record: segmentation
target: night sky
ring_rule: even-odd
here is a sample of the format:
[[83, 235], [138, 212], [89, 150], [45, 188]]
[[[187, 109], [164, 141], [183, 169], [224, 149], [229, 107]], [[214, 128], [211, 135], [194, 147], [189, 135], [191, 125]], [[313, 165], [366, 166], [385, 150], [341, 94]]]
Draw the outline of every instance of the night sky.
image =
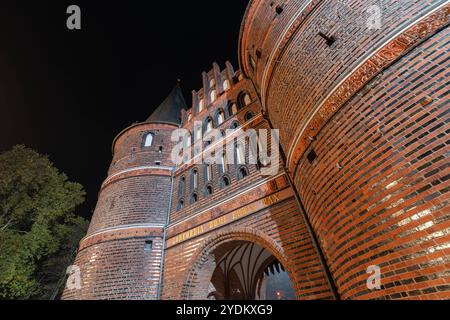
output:
[[[87, 200], [77, 213], [89, 219], [94, 209], [100, 185], [105, 178], [111, 159], [111, 144], [116, 134], [134, 122], [144, 121], [166, 96], [180, 77], [188, 105], [191, 100], [191, 90], [201, 88], [201, 72], [210, 70], [215, 60], [223, 68], [226, 60], [230, 60], [237, 69], [237, 50], [240, 25], [248, 0], [220, 1], [216, 0], [172, 1], [90, 1], [41, 1], [1, 0], [0, 8], [0, 153], [17, 144], [23, 144], [49, 156], [56, 167], [67, 174], [70, 180], [81, 183], [87, 191]], [[66, 8], [72, 4], [80, 5], [82, 16], [82, 30], [72, 31], [66, 28]]]

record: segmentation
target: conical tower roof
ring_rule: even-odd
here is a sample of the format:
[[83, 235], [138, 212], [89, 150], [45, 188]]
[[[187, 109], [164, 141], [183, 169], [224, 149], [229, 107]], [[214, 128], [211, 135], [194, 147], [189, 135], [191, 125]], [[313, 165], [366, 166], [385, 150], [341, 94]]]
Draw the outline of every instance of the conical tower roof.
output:
[[180, 124], [181, 112], [182, 109], [186, 109], [187, 105], [182, 92], [179, 82], [178, 82], [164, 101], [160, 105], [151, 115], [146, 122], [168, 122], [178, 124]]

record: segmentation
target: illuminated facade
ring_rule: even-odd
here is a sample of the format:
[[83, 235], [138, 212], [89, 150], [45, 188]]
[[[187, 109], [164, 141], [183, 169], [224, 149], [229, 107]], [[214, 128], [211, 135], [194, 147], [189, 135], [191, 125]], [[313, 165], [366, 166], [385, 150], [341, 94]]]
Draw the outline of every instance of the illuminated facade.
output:
[[[203, 88], [192, 93], [192, 104], [188, 110], [178, 85], [147, 121], [133, 125], [120, 133], [113, 143], [113, 161], [101, 189], [97, 206], [87, 235], [81, 242], [75, 264], [81, 268], [81, 289], [66, 289], [63, 299], [78, 299], [353, 299], [450, 298], [449, 257], [449, 124], [448, 59], [450, 48], [448, 29], [450, 6], [446, 1], [377, 1], [376, 6], [368, 6], [367, 1], [355, 0], [342, 1], [322, 0], [277, 1], [253, 0], [248, 6], [241, 29], [239, 57], [241, 70], [236, 71], [229, 62], [222, 71], [216, 63], [211, 71], [202, 74]], [[281, 155], [276, 173], [264, 175], [262, 170], [269, 164], [260, 161], [249, 163], [251, 148], [239, 148], [239, 142], [246, 144], [250, 130], [279, 128]], [[170, 137], [179, 127], [191, 133], [192, 153], [180, 164], [173, 163], [172, 152], [176, 144]], [[229, 153], [238, 164], [222, 162], [212, 164], [195, 161], [207, 154], [218, 156]], [[380, 289], [369, 288], [367, 270], [372, 266], [380, 268]], [[223, 130], [211, 140], [200, 138], [215, 129]], [[233, 147], [224, 151], [222, 141]]]

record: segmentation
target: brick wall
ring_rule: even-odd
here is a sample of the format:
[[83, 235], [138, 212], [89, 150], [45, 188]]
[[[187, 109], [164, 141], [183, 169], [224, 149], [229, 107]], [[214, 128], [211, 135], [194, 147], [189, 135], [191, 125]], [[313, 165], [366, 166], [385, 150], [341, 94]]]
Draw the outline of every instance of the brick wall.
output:
[[[163, 299], [205, 299], [215, 267], [215, 262], [208, 259], [212, 252], [229, 241], [245, 240], [257, 243], [272, 252], [289, 272], [299, 299], [325, 299], [333, 297], [328, 281], [298, 205], [292, 195], [286, 200], [263, 210], [248, 212], [249, 216], [223, 227], [192, 237], [180, 244], [173, 245], [173, 239], [206, 223], [216, 221], [234, 210], [243, 210], [243, 207], [269, 195], [280, 188], [291, 189], [284, 175], [284, 165], [281, 157], [279, 161], [278, 178], [263, 176], [258, 165], [251, 164], [247, 165], [249, 175], [240, 180], [237, 171], [240, 165], [228, 165], [226, 174], [230, 179], [230, 185], [226, 187], [221, 186], [220, 180], [223, 175], [219, 170], [218, 165], [212, 165], [212, 181], [206, 181], [203, 164], [196, 164], [191, 161], [178, 167], [174, 175], [170, 223], [167, 228], [167, 246], [164, 266]], [[269, 123], [264, 119], [259, 98], [251, 82], [245, 78], [235, 83], [214, 102], [207, 104], [201, 112], [197, 112], [198, 99], [205, 99], [211, 89], [207, 85], [214, 72], [204, 73], [204, 88], [194, 94], [194, 107], [186, 113], [191, 115], [190, 120], [186, 119], [182, 127], [193, 133], [196, 120], [202, 123], [209, 117], [214, 118], [218, 110], [223, 109], [225, 113], [225, 121], [220, 125], [213, 126], [219, 129], [229, 129], [233, 122], [238, 121], [240, 131], [224, 139], [229, 142], [245, 140], [245, 130], [271, 129]], [[252, 102], [245, 106], [240, 106], [240, 110], [234, 115], [228, 113], [228, 106], [233, 103], [237, 103], [242, 92], [249, 93]], [[198, 170], [198, 190], [192, 189], [190, 180], [193, 168]], [[213, 144], [204, 153], [223, 151], [221, 143], [217, 146]], [[213, 194], [207, 196], [203, 190], [207, 184], [213, 188]], [[195, 190], [199, 200], [191, 204], [190, 197]], [[180, 192], [179, 187], [181, 178], [185, 179], [184, 192]], [[245, 116], [250, 111], [253, 115], [252, 120], [246, 120]], [[185, 201], [183, 208], [179, 209], [177, 204], [181, 200]], [[248, 161], [250, 151], [247, 145], [245, 157]], [[272, 146], [269, 142], [268, 149]]]
[[[410, 22], [415, 20], [445, 1], [428, 1], [418, 0], [398, 1], [394, 0], [376, 1], [346, 0], [348, 1], [312, 1], [295, 22], [279, 47], [275, 47], [286, 27], [307, 1], [285, 1], [284, 10], [279, 16], [270, 5], [271, 1], [255, 1], [255, 22], [247, 20], [244, 36], [242, 42], [243, 46], [241, 56], [245, 71], [261, 89], [261, 94], [270, 115], [273, 126], [284, 129], [279, 133], [287, 152], [291, 147], [296, 134], [305, 118], [309, 117], [314, 106], [327, 96], [332, 88], [362, 59]], [[382, 10], [382, 22], [380, 30], [369, 30], [366, 25], [368, 18], [367, 9], [372, 4], [379, 4]], [[257, 61], [257, 70], [253, 72], [247, 63], [246, 50], [257, 59], [255, 52], [259, 47], [263, 55]], [[323, 38], [318, 35], [319, 31], [336, 38], [336, 42], [329, 47]], [[292, 106], [296, 107], [296, 113], [291, 113]]]
[[[123, 231], [121, 235], [117, 233], [105, 239], [97, 239], [88, 245], [82, 247], [78, 253], [74, 265], [80, 267], [81, 282], [82, 288], [78, 290], [65, 290], [63, 299], [99, 300], [103, 299], [114, 300], [126, 300], [157, 299], [161, 272], [161, 264], [163, 248], [162, 229], [158, 230], [134, 230], [125, 235]], [[146, 241], [152, 241], [152, 250], [146, 250], [145, 246]]]
[[305, 223], [295, 199], [291, 197], [287, 200], [255, 213], [234, 223], [168, 248], [166, 252], [164, 276], [163, 299], [205, 299], [207, 294], [207, 288], [213, 272], [215, 265], [207, 258], [218, 246], [231, 241], [248, 241], [256, 243], [267, 249], [281, 262], [288, 272], [299, 299], [331, 299], [333, 296], [307, 229]]
[[[403, 297], [450, 298], [450, 278], [448, 274], [450, 236], [449, 193], [449, 142], [447, 134], [450, 129], [448, 108], [450, 96], [443, 80], [450, 64], [447, 57], [440, 50], [450, 50], [447, 30], [426, 42], [385, 72], [380, 78], [370, 84], [365, 92], [351, 100], [322, 130], [307, 152], [313, 148], [318, 157], [312, 164], [304, 157], [298, 165], [295, 182], [312, 223], [321, 240], [323, 248], [343, 298], [398, 298]], [[379, 265], [382, 269], [383, 290], [371, 293], [365, 286], [366, 268], [370, 265]], [[418, 63], [418, 58], [427, 56], [427, 60]], [[427, 96], [433, 100], [428, 103]]]
[[[114, 157], [107, 178], [101, 188], [96, 208], [86, 237], [81, 240], [79, 250], [74, 264], [80, 268], [82, 287], [77, 290], [65, 290], [63, 299], [155, 299], [159, 298], [160, 279], [162, 271], [164, 228], [168, 218], [172, 182], [171, 133], [176, 126], [166, 124], [145, 123], [134, 125], [120, 133], [113, 143]], [[147, 147], [143, 144], [146, 134], [151, 132], [154, 136], [153, 144]]]
[[[170, 222], [176, 222], [197, 212], [234, 194], [238, 194], [243, 190], [255, 184], [263, 179], [257, 166], [253, 164], [249, 164], [245, 166], [248, 170], [248, 176], [244, 179], [239, 179], [238, 174], [239, 165], [228, 165], [227, 172], [222, 174], [218, 164], [212, 165], [212, 177], [211, 181], [206, 181], [204, 163], [195, 164], [200, 157], [178, 167], [174, 175], [174, 187], [172, 195], [173, 203], [171, 209]], [[232, 123], [237, 121], [239, 125], [238, 129], [246, 130], [251, 129], [269, 129], [270, 127], [267, 121], [265, 121], [261, 115], [261, 105], [254, 89], [251, 83], [248, 79], [244, 79], [235, 84], [216, 101], [208, 106], [201, 112], [194, 115], [191, 120], [186, 122], [182, 127], [193, 133], [195, 121], [203, 123], [209, 117], [213, 118], [219, 109], [225, 110], [225, 121], [220, 125], [215, 125], [214, 128], [222, 130], [230, 129]], [[244, 92], [250, 95], [252, 102], [247, 106], [241, 106], [237, 113], [234, 115], [228, 113], [228, 106], [234, 103], [238, 103], [238, 97]], [[197, 169], [199, 174], [199, 182], [197, 190], [192, 190], [190, 181], [192, 170]], [[224, 150], [222, 143], [216, 146], [213, 144], [207, 149], [204, 147], [205, 154], [211, 153], [214, 149], [217, 154]], [[230, 139], [223, 139], [222, 141], [232, 144], [234, 139], [243, 139], [244, 132], [240, 131]], [[230, 185], [226, 187], [221, 186], [221, 179], [225, 174], [230, 180]], [[198, 200], [195, 204], [190, 202], [193, 191], [197, 191]], [[180, 181], [184, 176], [185, 182], [185, 189], [183, 193], [179, 191]], [[213, 194], [207, 195], [204, 188], [208, 185], [212, 187]], [[251, 120], [245, 120], [245, 115], [250, 112], [254, 115]], [[182, 199], [185, 204], [182, 210], [178, 208], [178, 204]], [[246, 160], [249, 156], [249, 148], [246, 146]], [[193, 155], [194, 150], [191, 150]]]
[[[318, 239], [341, 297], [347, 299], [381, 299], [418, 298], [445, 299], [450, 297], [449, 258], [449, 218], [448, 117], [449, 94], [446, 88], [449, 80], [448, 41], [449, 6], [443, 1], [312, 1], [304, 8], [305, 1], [285, 1], [282, 13], [277, 15], [270, 6], [271, 1], [254, 0], [249, 8], [242, 32], [240, 57], [245, 73], [251, 77], [261, 92], [263, 105], [273, 126], [280, 129], [281, 144], [286, 154], [290, 174]], [[380, 265], [382, 274], [382, 290], [368, 291], [366, 270], [369, 265]], [[366, 23], [368, 18], [367, 7], [377, 3], [383, 11], [381, 29], [368, 30]], [[335, 37], [335, 42], [329, 46], [319, 33]], [[256, 69], [249, 66], [248, 53], [256, 59]], [[257, 48], [262, 54], [260, 59], [255, 58]]]
[[[142, 124], [136, 124], [126, 129], [118, 135], [113, 144], [113, 155], [114, 157], [108, 172], [109, 176], [126, 169], [143, 166], [156, 166], [159, 160], [161, 166], [173, 166], [171, 159], [171, 153], [175, 142], [171, 142], [171, 135], [176, 126], [167, 124], [152, 124], [144, 123]], [[143, 146], [144, 136], [149, 133], [153, 133], [154, 137], [152, 146], [148, 147]], [[159, 151], [162, 146], [162, 152]]]

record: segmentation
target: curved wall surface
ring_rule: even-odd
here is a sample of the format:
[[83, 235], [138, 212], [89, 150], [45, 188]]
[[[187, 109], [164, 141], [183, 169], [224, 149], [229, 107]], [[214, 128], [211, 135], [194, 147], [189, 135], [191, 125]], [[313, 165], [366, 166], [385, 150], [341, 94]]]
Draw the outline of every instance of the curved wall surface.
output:
[[[450, 298], [449, 262], [450, 258], [449, 154], [449, 64], [450, 40], [448, 27], [450, 8], [448, 1], [422, 1], [416, 0], [394, 1], [277, 1], [254, 0], [249, 4], [241, 32], [240, 57], [242, 68], [258, 88], [264, 108], [273, 127], [280, 129], [281, 146], [286, 155], [289, 172], [318, 239], [341, 298], [352, 299], [381, 298]], [[373, 265], [381, 267], [382, 285], [378, 291], [367, 288], [367, 268]]]
[[[164, 228], [168, 219], [172, 181], [173, 165], [171, 161], [171, 132], [179, 126], [167, 124], [151, 123], [142, 123], [131, 126], [118, 135], [113, 145], [114, 157], [108, 175], [101, 188], [96, 208], [86, 237], [81, 240], [79, 249], [74, 265], [80, 268], [81, 289], [66, 289], [62, 299], [155, 299], [159, 298], [164, 246]], [[152, 146], [145, 146], [146, 134], [153, 134]]]

